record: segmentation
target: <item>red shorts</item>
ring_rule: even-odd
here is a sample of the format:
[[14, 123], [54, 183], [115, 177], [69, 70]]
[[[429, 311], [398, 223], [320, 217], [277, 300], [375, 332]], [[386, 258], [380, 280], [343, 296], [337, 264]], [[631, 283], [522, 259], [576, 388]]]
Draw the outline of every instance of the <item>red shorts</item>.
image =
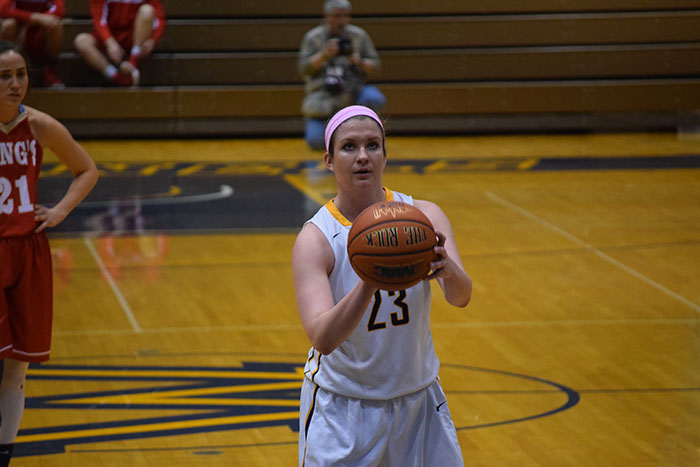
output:
[[27, 54], [33, 57], [45, 58], [47, 57], [46, 50], [46, 39], [44, 30], [37, 26], [31, 26], [27, 28], [25, 37], [23, 47]]
[[45, 233], [41, 233], [22, 237], [0, 238], [0, 320], [0, 358], [10, 358], [27, 362], [40, 362], [49, 360], [51, 342], [53, 307], [52, 274], [51, 254], [48, 239]]
[[[43, 28], [37, 25], [31, 25], [24, 21], [17, 20], [21, 27], [26, 29], [24, 33], [24, 38], [22, 47], [29, 56], [41, 58], [47, 58], [46, 49], [46, 34]], [[38, 13], [45, 14], [53, 14], [46, 11], [37, 11]]]
[[[115, 29], [111, 30], [111, 34], [120, 45], [127, 55], [129, 54], [133, 45], [133, 36], [134, 32], [132, 27], [128, 29]], [[102, 52], [106, 52], [106, 48], [104, 43], [94, 31], [92, 34], [95, 38], [97, 42], [98, 47]]]

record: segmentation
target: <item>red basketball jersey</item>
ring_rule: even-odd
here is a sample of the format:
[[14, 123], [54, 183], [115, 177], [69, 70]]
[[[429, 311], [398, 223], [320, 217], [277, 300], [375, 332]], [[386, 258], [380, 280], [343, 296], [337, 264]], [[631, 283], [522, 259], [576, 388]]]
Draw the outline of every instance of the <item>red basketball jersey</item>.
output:
[[63, 18], [65, 11], [64, 0], [0, 0], [0, 15], [5, 18], [14, 18], [24, 22], [29, 22], [31, 13], [36, 12], [51, 14]]
[[10, 124], [0, 124], [0, 237], [24, 236], [33, 233], [37, 225], [34, 219], [34, 211], [37, 200], [37, 188], [43, 154], [42, 148], [32, 133], [27, 112], [23, 110]]

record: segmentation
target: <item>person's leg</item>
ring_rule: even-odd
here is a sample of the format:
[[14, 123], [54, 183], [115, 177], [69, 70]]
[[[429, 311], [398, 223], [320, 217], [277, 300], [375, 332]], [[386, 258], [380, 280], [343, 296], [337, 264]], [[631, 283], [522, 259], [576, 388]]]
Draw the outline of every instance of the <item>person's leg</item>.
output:
[[417, 392], [392, 400], [392, 418], [389, 445], [393, 448], [387, 451], [382, 465], [389, 467], [455, 467], [464, 466], [461, 452], [455, 428], [451, 418], [444, 394], [437, 381], [430, 386]]
[[119, 69], [121, 73], [130, 75], [132, 79], [132, 85], [138, 85], [140, 78], [140, 72], [138, 68], [140, 61], [150, 53], [150, 47], [144, 49], [144, 43], [150, 39], [152, 35], [154, 22], [156, 18], [156, 10], [149, 4], [144, 4], [139, 7], [136, 16], [134, 20], [131, 41], [131, 46], [128, 59], [120, 63]]
[[19, 33], [19, 23], [13, 18], [8, 18], [0, 20], [0, 39], [12, 41], [14, 42], [16, 40]]
[[425, 467], [442, 467], [448, 465], [457, 467], [464, 466], [464, 461], [455, 426], [449, 408], [445, 394], [439, 382], [435, 381], [426, 390], [428, 398], [428, 410], [426, 410], [425, 433], [423, 440], [426, 459]]
[[138, 75], [135, 80], [133, 74], [127, 72], [123, 73], [109, 61], [107, 57], [100, 48], [96, 38], [91, 33], [79, 33], [74, 40], [74, 46], [88, 65], [93, 68], [99, 71], [109, 80], [115, 84], [122, 86], [129, 86], [136, 85], [138, 80]]
[[156, 19], [156, 12], [152, 5], [148, 4], [144, 4], [139, 7], [134, 23], [133, 34], [133, 44], [128, 62], [137, 68], [140, 61], [147, 53], [142, 48], [143, 44], [152, 37], [153, 31], [153, 26]]
[[74, 40], [74, 46], [88, 65], [96, 70], [105, 73], [105, 71], [111, 64], [104, 53], [98, 48], [97, 40], [91, 33], [79, 33]]
[[11, 457], [14, 443], [23, 414], [25, 402], [25, 393], [24, 386], [29, 363], [7, 358], [3, 362], [3, 366], [2, 379], [0, 383], [0, 467], [7, 466]]
[[354, 467], [358, 466], [375, 467], [379, 466], [382, 458], [389, 447], [387, 434], [391, 418], [387, 403], [383, 401], [352, 399], [325, 391], [305, 379], [300, 400], [300, 410], [299, 465], [316, 466]]
[[386, 98], [376, 86], [366, 85], [361, 90], [357, 97], [356, 103], [370, 108], [379, 114], [382, 111], [386, 104]]
[[325, 149], [325, 141], [324, 137], [325, 125], [325, 119], [319, 118], [306, 118], [305, 125], [305, 140], [310, 148], [316, 150], [320, 150]]
[[45, 28], [45, 53], [49, 61], [55, 62], [58, 58], [61, 51], [63, 36], [63, 23], [62, 21], [55, 27], [49, 28]]
[[63, 23], [62, 21], [55, 27], [42, 29], [42, 34], [44, 41], [44, 46], [45, 64], [43, 68], [43, 77], [44, 85], [50, 87], [58, 89], [65, 87], [57, 72], [56, 65], [61, 49], [63, 38]]

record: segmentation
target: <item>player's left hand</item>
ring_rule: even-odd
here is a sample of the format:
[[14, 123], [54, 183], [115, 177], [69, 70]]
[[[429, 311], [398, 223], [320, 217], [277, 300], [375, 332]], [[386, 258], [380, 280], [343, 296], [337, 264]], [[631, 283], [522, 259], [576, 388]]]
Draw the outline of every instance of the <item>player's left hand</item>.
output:
[[48, 227], [52, 227], [60, 223], [67, 215], [55, 208], [48, 208], [39, 204], [35, 208], [35, 222], [39, 222], [40, 224], [35, 230], [36, 233], [40, 232]]
[[427, 277], [428, 280], [446, 276], [446, 269], [448, 265], [448, 257], [447, 252], [444, 246], [445, 245], [446, 237], [441, 231], [435, 231], [438, 238], [437, 244], [433, 249], [436, 258], [430, 264], [431, 273]]

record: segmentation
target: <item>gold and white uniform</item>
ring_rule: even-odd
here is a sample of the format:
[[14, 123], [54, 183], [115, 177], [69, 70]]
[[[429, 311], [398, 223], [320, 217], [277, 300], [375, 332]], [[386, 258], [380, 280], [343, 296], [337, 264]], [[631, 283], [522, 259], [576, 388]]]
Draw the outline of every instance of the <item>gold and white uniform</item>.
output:
[[[312, 347], [305, 366], [305, 378], [301, 396], [299, 465], [374, 465], [419, 466], [434, 465], [442, 467], [464, 465], [453, 423], [438, 381], [439, 361], [435, 352], [430, 327], [430, 283], [423, 281], [405, 290], [394, 292], [380, 290], [374, 296], [358, 325], [346, 340], [330, 354], [322, 355]], [[349, 263], [347, 252], [347, 239], [351, 224], [329, 200], [309, 221], [318, 227], [327, 239], [334, 253], [335, 262], [329, 278], [334, 299], [337, 304], [360, 280]], [[400, 201], [413, 205], [411, 196], [386, 189], [386, 201]]]

